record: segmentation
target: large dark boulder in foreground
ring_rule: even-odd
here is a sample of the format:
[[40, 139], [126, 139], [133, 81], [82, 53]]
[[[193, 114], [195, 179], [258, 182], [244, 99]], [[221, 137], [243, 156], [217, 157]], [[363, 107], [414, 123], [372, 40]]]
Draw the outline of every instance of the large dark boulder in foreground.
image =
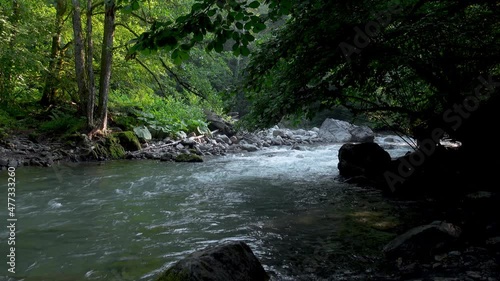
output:
[[259, 261], [253, 253], [249, 246], [243, 242], [233, 242], [227, 244], [205, 249], [194, 253], [176, 263], [160, 276], [156, 281], [251, 281], [268, 281], [269, 277]]
[[339, 150], [338, 156], [339, 160], [338, 167], [340, 175], [347, 179], [349, 182], [358, 183], [364, 183], [376, 185], [384, 181], [384, 173], [388, 168], [391, 163], [391, 158], [388, 152], [387, 152], [376, 143], [369, 142], [365, 143], [354, 144], [350, 143], [344, 144]]

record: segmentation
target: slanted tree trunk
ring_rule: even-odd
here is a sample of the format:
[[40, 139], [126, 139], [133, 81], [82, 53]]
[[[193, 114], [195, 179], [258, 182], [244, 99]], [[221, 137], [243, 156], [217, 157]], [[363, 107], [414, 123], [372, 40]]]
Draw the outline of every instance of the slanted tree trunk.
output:
[[107, 128], [107, 105], [109, 93], [111, 75], [112, 65], [113, 44], [115, 24], [114, 25], [116, 8], [114, 0], [105, 0], [104, 34], [101, 58], [101, 66], [99, 90], [99, 105], [98, 110], [100, 122], [99, 129], [103, 132], [105, 132]]
[[73, 22], [74, 42], [75, 64], [75, 68], [78, 90], [80, 100], [79, 105], [79, 111], [82, 116], [87, 116], [87, 122], [88, 120], [87, 110], [88, 92], [88, 83], [86, 78], [85, 67], [85, 56], [84, 43], [82, 31], [81, 14], [81, 10], [79, 0], [72, 0], [74, 10], [73, 11]]
[[93, 55], [92, 24], [92, 0], [87, 0], [87, 28], [86, 32], [87, 36], [87, 58], [86, 63], [88, 83], [87, 88], [88, 86], [88, 91], [87, 110], [86, 108], [87, 116], [87, 122], [90, 128], [94, 128], [94, 117], [95, 95], [95, 88], [93, 62]]
[[12, 26], [11, 33], [8, 46], [8, 50], [5, 57], [0, 60], [5, 64], [1, 67], [3, 68], [3, 73], [0, 72], [1, 77], [0, 84], [0, 102], [4, 102], [8, 103], [12, 96], [12, 92], [14, 89], [14, 84], [12, 80], [12, 69], [15, 63], [14, 59], [15, 51], [16, 40], [18, 32], [18, 24], [20, 20], [21, 14], [20, 5], [18, 0], [12, 0], [12, 14], [9, 20]]
[[61, 37], [64, 21], [64, 16], [67, 10], [67, 0], [57, 0], [55, 4], [56, 9], [55, 32], [52, 39], [52, 43], [51, 50], [49, 66], [41, 101], [39, 102], [44, 106], [48, 106], [54, 103], [57, 99], [58, 89], [57, 85], [59, 80], [60, 65], [62, 61], [62, 56]]

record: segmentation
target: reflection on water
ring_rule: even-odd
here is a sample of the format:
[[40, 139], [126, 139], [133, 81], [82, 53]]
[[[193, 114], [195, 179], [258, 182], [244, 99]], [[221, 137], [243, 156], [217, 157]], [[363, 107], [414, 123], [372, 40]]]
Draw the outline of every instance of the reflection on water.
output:
[[[384, 231], [397, 223], [390, 215], [391, 206], [378, 202], [378, 192], [363, 190], [336, 182], [339, 144], [296, 151], [287, 147], [207, 159], [204, 163], [168, 163], [152, 161], [115, 161], [99, 165], [94, 163], [61, 165], [51, 168], [18, 168], [17, 173], [17, 208], [18, 224], [16, 253], [18, 257], [15, 276], [27, 280], [152, 280], [162, 270], [193, 251], [223, 241], [245, 241], [251, 247], [275, 280], [311, 280], [331, 277], [338, 273], [346, 274], [367, 270], [376, 258], [373, 250], [393, 235]], [[0, 218], [5, 221], [7, 208], [0, 208]], [[0, 235], [3, 239], [7, 234], [6, 229], [0, 229]], [[7, 252], [6, 243], [1, 244], [2, 253]], [[0, 194], [4, 199], [7, 191], [3, 189]], [[6, 174], [1, 174], [0, 180], [4, 181]]]

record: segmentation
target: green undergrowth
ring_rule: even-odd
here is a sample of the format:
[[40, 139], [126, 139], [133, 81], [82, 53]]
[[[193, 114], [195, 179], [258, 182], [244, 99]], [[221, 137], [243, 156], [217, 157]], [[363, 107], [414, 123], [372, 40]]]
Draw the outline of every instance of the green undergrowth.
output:
[[213, 105], [211, 105], [197, 97], [187, 95], [183, 97], [167, 96], [169, 97], [160, 97], [150, 93], [145, 93], [133, 96], [116, 91], [110, 96], [110, 108], [113, 125], [119, 127], [123, 130], [131, 130], [135, 127], [144, 125], [150, 130], [154, 137], [169, 136], [174, 136], [181, 131], [188, 133], [192, 132], [201, 133], [208, 131], [208, 126], [203, 110], [205, 108], [213, 109]]

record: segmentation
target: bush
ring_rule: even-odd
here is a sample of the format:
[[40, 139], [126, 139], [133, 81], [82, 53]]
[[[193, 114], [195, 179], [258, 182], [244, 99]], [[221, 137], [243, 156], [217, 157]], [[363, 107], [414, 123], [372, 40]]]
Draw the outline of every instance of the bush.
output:
[[173, 136], [180, 131], [187, 132], [207, 132], [208, 128], [203, 110], [207, 103], [192, 95], [188, 95], [182, 98], [173, 96], [165, 97], [158, 96], [153, 93], [143, 92], [137, 94], [141, 98], [133, 97], [120, 91], [114, 91], [111, 96], [110, 107], [112, 112], [111, 115], [114, 124], [125, 130], [130, 130], [137, 126], [144, 125], [148, 127], [155, 137]]
[[86, 123], [85, 119], [80, 117], [80, 118], [76, 117], [72, 114], [55, 109], [51, 112], [49, 121], [45, 122], [40, 125], [40, 131], [44, 133], [55, 134], [70, 134], [77, 133], [85, 127]]

